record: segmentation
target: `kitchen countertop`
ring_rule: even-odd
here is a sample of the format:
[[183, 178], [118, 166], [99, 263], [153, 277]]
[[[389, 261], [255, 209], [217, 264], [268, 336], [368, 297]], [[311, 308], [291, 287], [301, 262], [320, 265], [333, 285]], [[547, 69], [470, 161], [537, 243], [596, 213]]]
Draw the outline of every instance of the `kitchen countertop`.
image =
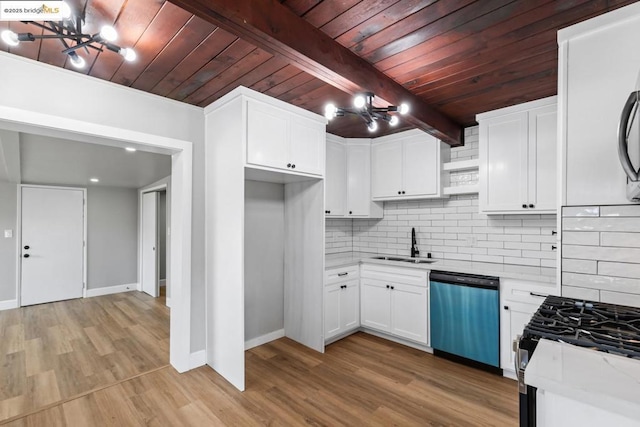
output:
[[523, 265], [503, 264], [472, 261], [449, 260], [435, 259], [436, 262], [427, 264], [414, 264], [403, 262], [372, 259], [373, 257], [386, 255], [382, 254], [361, 252], [342, 252], [344, 253], [329, 254], [325, 256], [325, 269], [330, 269], [343, 267], [358, 264], [362, 262], [396, 266], [410, 268], [416, 268], [425, 270], [444, 271], [484, 275], [497, 276], [501, 278], [507, 278], [532, 281], [546, 284], [555, 285], [556, 279], [556, 269], [552, 268], [525, 266]]
[[637, 420], [640, 413], [640, 361], [622, 356], [598, 351], [569, 344], [541, 339], [538, 344], [525, 370], [525, 383], [546, 391]]

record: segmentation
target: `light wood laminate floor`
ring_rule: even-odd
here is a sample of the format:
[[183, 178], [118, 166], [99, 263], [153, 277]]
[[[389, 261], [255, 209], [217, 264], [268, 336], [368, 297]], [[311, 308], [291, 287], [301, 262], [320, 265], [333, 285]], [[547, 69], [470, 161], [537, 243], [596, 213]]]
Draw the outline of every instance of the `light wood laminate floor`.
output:
[[391, 426], [453, 425], [458, 426], [493, 425], [517, 426], [517, 387], [514, 381], [456, 364], [429, 354], [359, 332], [328, 347], [324, 356], [284, 338], [246, 352], [247, 390], [241, 394], [207, 366], [180, 375], [169, 366], [154, 371], [12, 421], [9, 426], [211, 426], [215, 425], [238, 426], [268, 425]]
[[0, 422], [71, 398], [168, 365], [169, 353], [169, 310], [161, 301], [138, 291], [38, 305], [0, 312]]

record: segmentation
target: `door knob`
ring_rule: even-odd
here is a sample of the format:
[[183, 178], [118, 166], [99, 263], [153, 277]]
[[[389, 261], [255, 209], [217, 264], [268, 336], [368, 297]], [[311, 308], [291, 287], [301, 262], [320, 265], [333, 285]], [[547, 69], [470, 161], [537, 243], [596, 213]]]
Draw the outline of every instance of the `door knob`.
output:
[[30, 246], [26, 245], [28, 246], [24, 246], [25, 251], [26, 250], [30, 249]]
[[23, 256], [24, 258], [28, 258], [31, 256], [28, 254], [24, 254]]

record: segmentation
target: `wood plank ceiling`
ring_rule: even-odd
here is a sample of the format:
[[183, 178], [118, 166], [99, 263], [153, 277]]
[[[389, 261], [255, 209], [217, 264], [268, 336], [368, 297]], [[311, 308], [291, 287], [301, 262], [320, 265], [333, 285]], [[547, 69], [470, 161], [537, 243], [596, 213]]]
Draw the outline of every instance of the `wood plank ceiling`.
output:
[[[477, 113], [557, 94], [557, 30], [636, 1], [623, 0], [282, 0], [283, 5], [428, 103], [463, 126], [474, 125]], [[331, 101], [340, 106], [350, 106], [352, 96], [290, 64], [284, 57], [272, 54], [164, 0], [74, 0], [68, 2], [76, 12], [85, 10], [85, 32], [96, 33], [103, 24], [112, 24], [119, 32], [119, 46], [133, 46], [139, 56], [134, 63], [123, 62], [122, 57], [112, 52], [81, 52], [88, 65], [82, 71], [72, 67], [57, 40], [23, 42], [13, 49], [2, 43], [0, 48], [8, 52], [198, 106], [205, 106], [237, 87], [242, 85], [322, 115], [325, 103]], [[347, 137], [371, 137], [363, 122], [354, 116], [332, 120], [328, 127], [328, 132]], [[0, 22], [0, 31], [9, 28], [16, 32], [42, 33], [36, 27], [20, 22]], [[410, 125], [402, 123], [394, 129], [382, 125], [377, 135], [408, 129]]]

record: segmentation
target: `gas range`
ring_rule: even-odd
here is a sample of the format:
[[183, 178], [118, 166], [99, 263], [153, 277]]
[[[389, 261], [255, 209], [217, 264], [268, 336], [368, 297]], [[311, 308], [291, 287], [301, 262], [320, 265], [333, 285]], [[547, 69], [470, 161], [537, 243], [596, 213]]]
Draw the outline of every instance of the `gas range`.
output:
[[541, 338], [564, 342], [601, 351], [622, 355], [635, 358], [640, 358], [640, 308], [632, 307], [553, 296], [548, 296], [539, 308], [523, 331], [522, 338], [537, 341]]
[[516, 369], [520, 398], [520, 426], [536, 426], [536, 388], [524, 384], [524, 374], [526, 367], [538, 343], [541, 338], [557, 341], [632, 358], [640, 359], [640, 308], [588, 301], [550, 295], [545, 299], [524, 329], [523, 334], [513, 343], [516, 354]]

